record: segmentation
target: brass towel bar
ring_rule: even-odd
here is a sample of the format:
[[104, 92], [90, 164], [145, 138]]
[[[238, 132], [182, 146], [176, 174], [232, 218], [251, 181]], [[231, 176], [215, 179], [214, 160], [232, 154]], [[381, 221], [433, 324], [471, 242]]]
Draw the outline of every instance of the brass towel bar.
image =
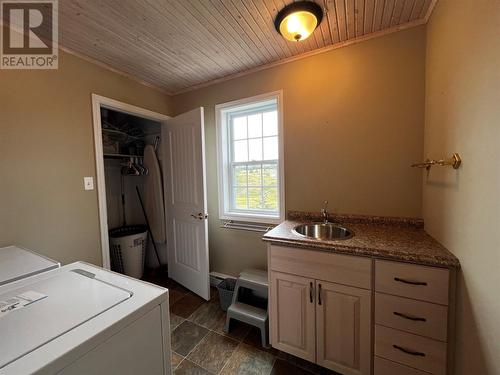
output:
[[440, 159], [442, 160], [427, 159], [425, 162], [421, 163], [412, 164], [411, 167], [421, 168], [425, 168], [426, 170], [430, 170], [431, 167], [435, 165], [442, 166], [451, 166], [455, 169], [459, 168], [461, 164], [461, 159], [458, 153], [454, 153], [450, 159]]

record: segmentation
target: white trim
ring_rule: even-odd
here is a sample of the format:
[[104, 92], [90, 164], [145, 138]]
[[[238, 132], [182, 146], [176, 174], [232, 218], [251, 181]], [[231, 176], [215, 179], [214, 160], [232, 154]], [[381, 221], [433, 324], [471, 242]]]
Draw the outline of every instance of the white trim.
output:
[[237, 278], [238, 276], [231, 275], [218, 272], [214, 271], [213, 271], [208, 274], [211, 276], [216, 278], [223, 279], [221, 280], [228, 278]]
[[107, 214], [106, 193], [105, 176], [104, 161], [102, 139], [102, 128], [100, 111], [102, 107], [149, 119], [154, 121], [163, 122], [171, 117], [129, 104], [95, 94], [92, 94], [92, 105], [95, 155], [97, 188], [99, 216], [102, 259], [103, 268], [110, 269], [110, 259], [109, 248], [108, 227]]
[[225, 279], [230, 278], [235, 279], [239, 278], [237, 276], [229, 275], [213, 271], [209, 273], [210, 285], [213, 287], [217, 287], [218, 284]]
[[[284, 152], [283, 99], [283, 90], [275, 91], [215, 105], [216, 119], [217, 159], [218, 192], [219, 208], [219, 219], [224, 220], [232, 220], [268, 224], [278, 224], [284, 220], [286, 211], [285, 206]], [[228, 194], [225, 194], [225, 186], [228, 179], [227, 162], [226, 152], [224, 151], [227, 143], [227, 132], [222, 130], [223, 124], [223, 118], [220, 116], [223, 110], [234, 107], [239, 107], [256, 102], [273, 99], [277, 100], [278, 118], [278, 135], [279, 157], [278, 161], [279, 177], [279, 206], [280, 208], [279, 217], [267, 215], [264, 213], [245, 213], [229, 212], [225, 209], [229, 206], [228, 198]]]

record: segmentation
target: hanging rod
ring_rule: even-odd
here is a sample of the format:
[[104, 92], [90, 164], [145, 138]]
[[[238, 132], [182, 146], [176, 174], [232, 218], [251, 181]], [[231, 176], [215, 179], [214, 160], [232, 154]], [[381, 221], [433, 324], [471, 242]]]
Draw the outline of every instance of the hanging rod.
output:
[[272, 229], [275, 225], [261, 224], [252, 224], [240, 222], [235, 222], [231, 220], [227, 220], [229, 221], [223, 221], [222, 226], [223, 228], [230, 229], [235, 229], [248, 231], [259, 232], [267, 232]]
[[454, 168], [454, 169], [458, 169], [460, 167], [461, 163], [461, 159], [458, 153], [454, 153], [451, 158], [447, 159], [436, 160], [432, 159], [427, 159], [425, 162], [421, 163], [412, 164], [411, 167], [421, 168], [425, 168], [428, 172], [431, 168], [431, 167], [435, 165], [440, 166], [450, 166]]
[[121, 154], [111, 153], [104, 153], [103, 156], [105, 158], [126, 159], [133, 158], [138, 158], [142, 159], [144, 157], [140, 155]]

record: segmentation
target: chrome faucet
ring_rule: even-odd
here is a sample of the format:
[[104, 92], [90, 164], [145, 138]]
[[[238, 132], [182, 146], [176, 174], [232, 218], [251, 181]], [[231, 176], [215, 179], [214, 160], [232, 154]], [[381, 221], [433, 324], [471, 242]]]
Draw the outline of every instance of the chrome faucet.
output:
[[323, 220], [324, 224], [328, 224], [329, 220], [328, 221], [328, 216], [329, 214], [327, 210], [328, 202], [326, 199], [324, 202], [324, 207], [320, 210], [322, 217], [323, 215]]

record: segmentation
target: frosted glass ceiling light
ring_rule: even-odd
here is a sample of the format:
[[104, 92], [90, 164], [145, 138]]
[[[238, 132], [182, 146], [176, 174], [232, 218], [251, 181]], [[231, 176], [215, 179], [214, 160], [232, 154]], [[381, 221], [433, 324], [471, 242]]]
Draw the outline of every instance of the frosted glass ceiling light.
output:
[[311, 35], [320, 23], [323, 17], [323, 10], [317, 3], [310, 1], [298, 1], [285, 6], [277, 15], [274, 23], [277, 31], [286, 39], [290, 41], [302, 41]]

